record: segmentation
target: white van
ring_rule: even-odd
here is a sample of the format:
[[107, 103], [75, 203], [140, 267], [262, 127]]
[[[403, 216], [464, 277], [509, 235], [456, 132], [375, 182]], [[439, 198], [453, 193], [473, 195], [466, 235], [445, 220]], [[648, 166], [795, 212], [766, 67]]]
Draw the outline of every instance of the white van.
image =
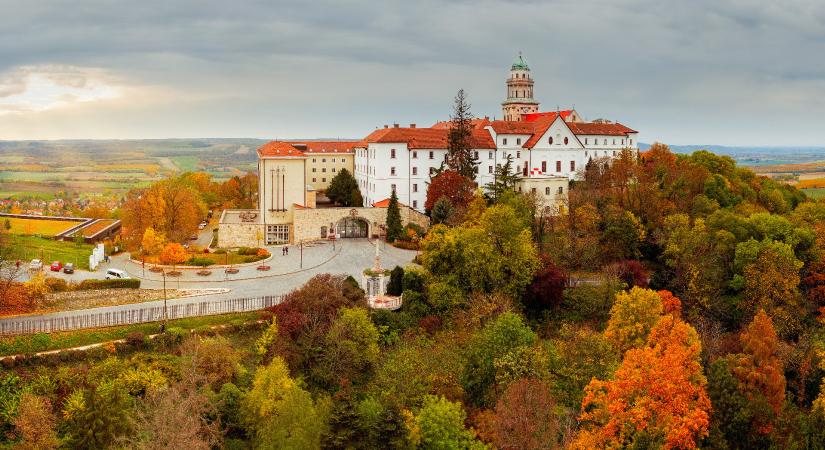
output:
[[106, 273], [106, 279], [128, 279], [130, 278], [128, 274], [127, 275], [124, 271], [117, 269], [108, 269]]

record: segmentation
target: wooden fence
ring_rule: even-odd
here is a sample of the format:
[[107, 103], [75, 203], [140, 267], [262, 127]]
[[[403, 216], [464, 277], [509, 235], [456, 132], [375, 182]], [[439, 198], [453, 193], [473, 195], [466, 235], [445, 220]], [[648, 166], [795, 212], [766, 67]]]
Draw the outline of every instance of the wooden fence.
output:
[[[68, 311], [45, 317], [23, 317], [0, 319], [0, 335], [16, 335], [77, 330], [81, 329], [127, 325], [160, 321], [164, 320], [164, 305], [157, 306], [154, 302], [152, 306], [137, 304], [111, 311], [90, 312], [86, 311]], [[166, 307], [166, 313], [169, 320], [192, 317], [244, 312], [259, 310], [279, 304], [284, 296], [263, 296], [257, 297], [216, 300], [206, 300], [183, 302], [176, 301]]]

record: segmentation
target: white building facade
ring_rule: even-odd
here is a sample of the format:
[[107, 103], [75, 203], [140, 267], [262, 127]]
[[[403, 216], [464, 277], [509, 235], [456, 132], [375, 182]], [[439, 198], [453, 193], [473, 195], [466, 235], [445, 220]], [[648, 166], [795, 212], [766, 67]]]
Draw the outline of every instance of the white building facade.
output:
[[[579, 177], [589, 161], [602, 158], [615, 159], [625, 150], [638, 154], [638, 132], [619, 123], [603, 120], [585, 122], [575, 110], [539, 113], [537, 101], [533, 100], [533, 83], [527, 63], [519, 55], [507, 80], [507, 100], [501, 104], [505, 120], [473, 119], [472, 148], [479, 163], [476, 183], [480, 186], [493, 182], [497, 166], [502, 165], [511, 157], [513, 170], [524, 178], [519, 186], [529, 186], [530, 191], [547, 194], [547, 199], [562, 202], [567, 199], [567, 181]], [[354, 146], [354, 173], [366, 206], [386, 200], [394, 190], [401, 202], [423, 213], [429, 176], [445, 162], [448, 144], [449, 122], [440, 122], [429, 128], [388, 126], [375, 131]]]

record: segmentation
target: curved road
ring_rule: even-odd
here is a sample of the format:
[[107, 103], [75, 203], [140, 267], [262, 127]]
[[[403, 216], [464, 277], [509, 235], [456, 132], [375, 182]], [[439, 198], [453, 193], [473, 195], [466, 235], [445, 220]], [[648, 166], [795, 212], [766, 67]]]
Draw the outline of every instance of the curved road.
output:
[[[229, 299], [268, 296], [285, 294], [301, 286], [314, 275], [324, 273], [351, 275], [360, 282], [363, 270], [374, 265], [375, 245], [366, 239], [342, 239], [337, 242], [333, 251], [331, 242], [304, 248], [304, 269], [300, 268], [299, 247], [291, 245], [289, 257], [282, 255], [279, 247], [270, 248], [274, 256], [267, 264], [273, 268], [268, 272], [258, 272], [254, 266], [242, 268], [240, 273], [231, 277], [246, 279], [223, 281], [223, 270], [217, 268], [210, 277], [202, 278], [191, 272], [185, 274], [179, 279], [167, 278], [167, 288], [227, 288], [229, 292], [212, 294], [195, 297], [199, 301], [219, 301]], [[163, 300], [135, 304], [121, 305], [6, 318], [0, 319], [0, 323], [10, 324], [22, 320], [45, 320], [77, 316], [93, 313], [134, 310], [138, 306], [145, 309], [163, 306]], [[390, 269], [397, 265], [404, 266], [412, 261], [417, 252], [398, 249], [381, 242], [381, 266]], [[140, 277], [143, 271], [140, 266], [118, 259], [109, 266], [126, 269], [132, 276]], [[162, 281], [156, 281], [158, 275], [145, 270], [146, 278], [142, 283], [142, 288], [162, 289]], [[170, 306], [180, 303], [191, 302], [193, 298], [168, 300]]]

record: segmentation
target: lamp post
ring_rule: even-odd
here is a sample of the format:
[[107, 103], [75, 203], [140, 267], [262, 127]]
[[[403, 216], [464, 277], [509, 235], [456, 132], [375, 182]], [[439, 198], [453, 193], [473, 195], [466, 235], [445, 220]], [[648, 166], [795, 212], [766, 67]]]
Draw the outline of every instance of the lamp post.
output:
[[168, 320], [167, 305], [167, 301], [166, 278], [166, 273], [165, 268], [163, 270], [162, 268], [163, 288], [164, 301], [163, 314], [163, 320], [162, 331], [165, 332], [166, 326]]
[[303, 238], [300, 242], [300, 267], [302, 270], [303, 266]]

